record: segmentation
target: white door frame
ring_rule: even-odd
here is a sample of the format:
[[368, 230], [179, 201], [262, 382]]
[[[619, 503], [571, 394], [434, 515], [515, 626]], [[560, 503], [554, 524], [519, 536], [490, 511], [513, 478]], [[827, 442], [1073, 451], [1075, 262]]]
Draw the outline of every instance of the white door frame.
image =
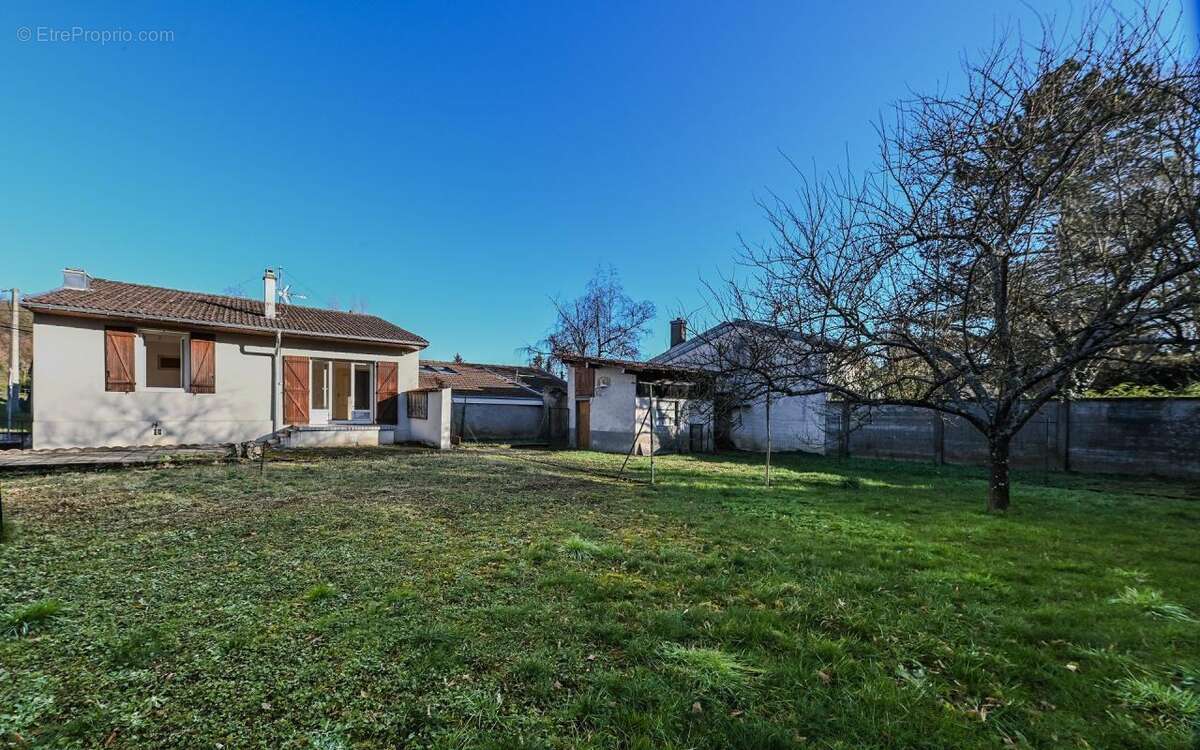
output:
[[[364, 362], [351, 362], [351, 384], [349, 421], [356, 423], [371, 423], [374, 419], [374, 369], [370, 363]], [[357, 382], [356, 373], [361, 369], [367, 371], [368, 393], [368, 408], [364, 410], [354, 408], [357, 401]]]
[[[325, 425], [331, 421], [332, 397], [332, 361], [313, 358], [310, 362], [310, 386], [309, 403], [310, 407], [309, 418], [309, 425]], [[323, 371], [324, 381], [321, 385], [324, 390], [324, 409], [317, 409], [312, 407], [312, 397], [318, 386], [316, 378], [312, 377], [313, 365], [324, 364]]]

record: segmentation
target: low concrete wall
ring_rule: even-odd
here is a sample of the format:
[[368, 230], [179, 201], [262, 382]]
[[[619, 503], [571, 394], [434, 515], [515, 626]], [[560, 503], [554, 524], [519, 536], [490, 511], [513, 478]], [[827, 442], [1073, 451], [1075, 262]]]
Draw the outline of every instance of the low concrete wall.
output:
[[[1020, 431], [1011, 445], [1011, 464], [1017, 469], [1068, 470], [1096, 473], [1144, 474], [1183, 478], [1200, 478], [1200, 398], [1092, 399], [1046, 404]], [[844, 430], [848, 412], [841, 403], [828, 403], [825, 417], [827, 454], [965, 464], [986, 464], [988, 457], [985, 437], [964, 420], [916, 407], [883, 407], [851, 413], [849, 434]]]
[[309, 429], [290, 432], [283, 441], [283, 447], [292, 448], [353, 447], [374, 447], [393, 443], [394, 430], [390, 428], [375, 428], [373, 429], [338, 430], [313, 430]]

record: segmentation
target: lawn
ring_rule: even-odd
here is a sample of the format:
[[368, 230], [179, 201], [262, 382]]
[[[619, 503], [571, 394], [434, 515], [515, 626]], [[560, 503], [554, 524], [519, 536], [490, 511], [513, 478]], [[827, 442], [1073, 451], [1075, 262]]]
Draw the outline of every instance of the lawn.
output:
[[774, 489], [762, 489], [757, 459], [734, 456], [661, 458], [655, 487], [645, 483], [645, 459], [636, 459], [636, 483], [611, 479], [621, 457], [582, 453], [378, 450], [327, 455], [292, 453], [266, 465], [210, 465], [2, 478], [6, 514], [18, 526], [0, 550], [0, 741], [19, 747], [445, 747], [814, 748], [909, 747], [1193, 747], [1200, 721], [1200, 507], [1193, 487], [1147, 480], [1017, 475], [1010, 514], [984, 514], [985, 475], [974, 469], [792, 456], [781, 459]]

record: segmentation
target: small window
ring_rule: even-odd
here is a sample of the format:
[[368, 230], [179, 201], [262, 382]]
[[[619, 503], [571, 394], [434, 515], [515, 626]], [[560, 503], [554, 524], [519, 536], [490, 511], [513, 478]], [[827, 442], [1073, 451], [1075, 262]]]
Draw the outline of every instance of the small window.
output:
[[183, 388], [183, 349], [187, 337], [179, 334], [153, 333], [144, 333], [143, 337], [146, 355], [146, 386], [153, 388]]
[[428, 392], [423, 391], [407, 393], [407, 414], [410, 419], [428, 419]]

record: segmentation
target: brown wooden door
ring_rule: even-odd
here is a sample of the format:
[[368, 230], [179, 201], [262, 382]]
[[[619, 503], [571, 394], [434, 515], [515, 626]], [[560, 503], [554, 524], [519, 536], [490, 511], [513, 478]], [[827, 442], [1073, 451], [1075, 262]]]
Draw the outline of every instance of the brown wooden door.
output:
[[284, 356], [283, 361], [283, 379], [284, 423], [294, 425], [304, 425], [309, 423], [309, 380], [310, 376], [309, 359], [305, 357]]
[[376, 394], [377, 398], [376, 419], [377, 424], [393, 425], [397, 424], [398, 410], [398, 368], [396, 362], [378, 362], [377, 367], [377, 377]]
[[193, 334], [190, 338], [190, 360], [191, 370], [190, 374], [191, 392], [196, 393], [215, 393], [215, 340], [211, 337], [204, 336], [199, 334]]
[[577, 448], [583, 450], [590, 449], [590, 400], [581, 400], [576, 402], [577, 444]]
[[134, 363], [134, 345], [135, 335], [132, 331], [111, 329], [105, 329], [105, 390], [116, 392], [133, 392], [135, 388]]

